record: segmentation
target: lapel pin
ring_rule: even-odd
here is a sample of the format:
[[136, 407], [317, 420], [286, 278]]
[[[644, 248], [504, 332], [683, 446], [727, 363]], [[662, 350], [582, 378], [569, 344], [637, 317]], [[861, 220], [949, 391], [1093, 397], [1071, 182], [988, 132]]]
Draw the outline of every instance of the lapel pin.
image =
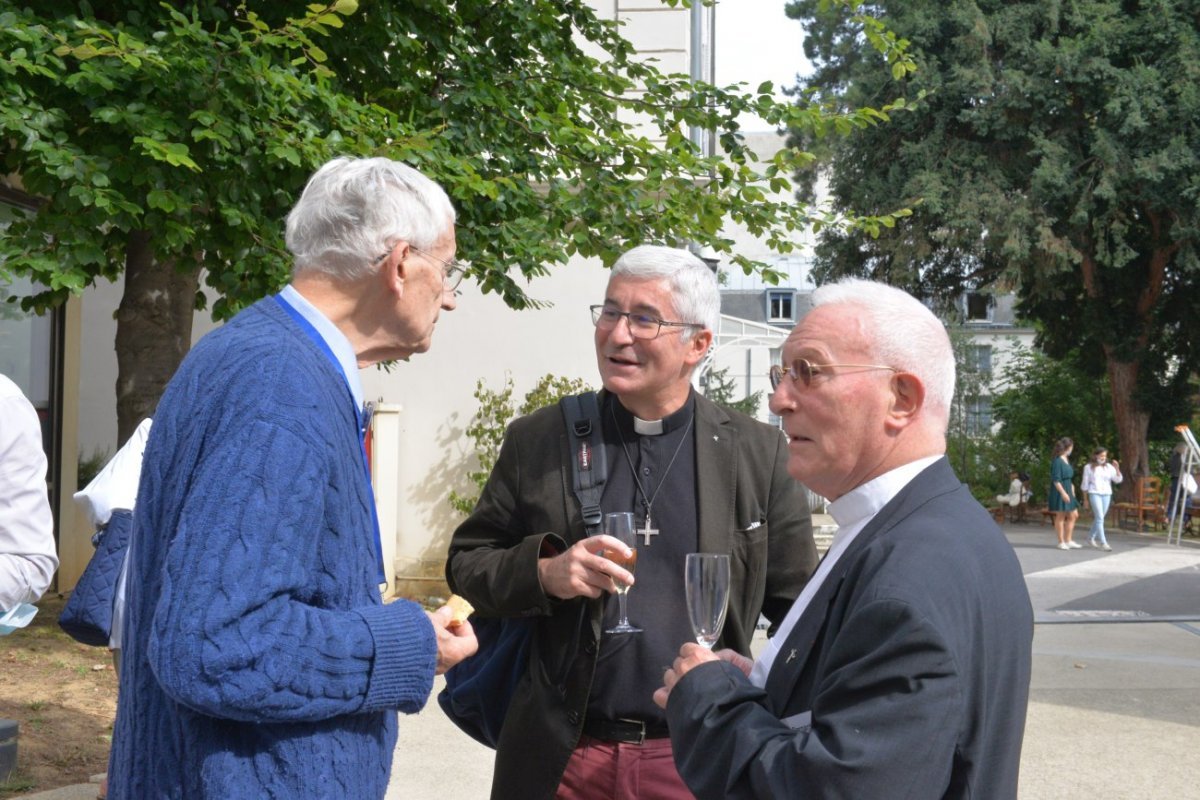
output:
[[791, 649], [785, 662], [785, 664], [789, 664], [797, 657], [798, 653], [797, 649]]

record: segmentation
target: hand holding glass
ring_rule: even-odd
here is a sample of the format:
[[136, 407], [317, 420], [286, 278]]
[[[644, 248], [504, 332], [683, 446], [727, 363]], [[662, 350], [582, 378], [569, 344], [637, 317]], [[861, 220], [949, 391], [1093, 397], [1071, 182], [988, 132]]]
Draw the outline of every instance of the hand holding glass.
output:
[[694, 634], [699, 644], [711, 650], [719, 638], [727, 612], [730, 581], [730, 560], [727, 554], [695, 553], [686, 555], [685, 570], [685, 588], [688, 611]]
[[[634, 530], [633, 514], [629, 512], [617, 512], [604, 515], [602, 533], [620, 541], [630, 549], [631, 554], [628, 558], [618, 550], [607, 548], [600, 551], [600, 555], [615, 563], [631, 573], [635, 573], [637, 558], [636, 538]], [[641, 632], [641, 629], [633, 626], [629, 623], [627, 613], [627, 597], [630, 586], [614, 580], [617, 588], [620, 618], [616, 626], [604, 632], [612, 634]]]

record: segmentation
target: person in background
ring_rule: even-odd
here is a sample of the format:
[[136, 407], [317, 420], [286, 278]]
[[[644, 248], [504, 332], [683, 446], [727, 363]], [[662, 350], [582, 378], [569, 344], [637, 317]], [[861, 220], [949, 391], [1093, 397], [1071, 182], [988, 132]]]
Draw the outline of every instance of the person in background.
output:
[[997, 495], [995, 499], [998, 502], [1015, 508], [1023, 502], [1024, 498], [1024, 490], [1023, 483], [1016, 471], [1012, 471], [1009, 476], [1010, 480], [1009, 490], [1006, 494]]
[[239, 798], [383, 798], [397, 739], [397, 711], [416, 713], [426, 704], [435, 677], [477, 649], [470, 623], [451, 628], [448, 607], [429, 613], [410, 601], [381, 602], [382, 551], [363, 445], [365, 426], [359, 368], [428, 351], [440, 312], [453, 310], [462, 268], [455, 263], [455, 212], [443, 190], [416, 170], [386, 158], [337, 158], [317, 170], [288, 216], [286, 242], [294, 258], [291, 285], [253, 305], [201, 340], [186, 357], [159, 402], [143, 458], [130, 548], [118, 707], [109, 768], [109, 797], [115, 800]]
[[1178, 497], [1184, 460], [1187, 450], [1187, 445], [1181, 441], [1175, 445], [1168, 460], [1169, 488], [1166, 496], [1167, 512], [1168, 521], [1173, 521]]
[[955, 378], [954, 355], [943, 324], [919, 301], [899, 289], [855, 278], [820, 286], [811, 296], [812, 309], [790, 334], [782, 349], [783, 364], [772, 368], [772, 408], [789, 439], [789, 473], [832, 502], [828, 510], [839, 525], [832, 545], [782, 625], [755, 662], [731, 651], [711, 652], [693, 643], [684, 644], [654, 697], [666, 712], [679, 773], [701, 800], [736, 798], [936, 798], [951, 800], [1015, 798], [1031, 671], [1033, 612], [1019, 562], [1001, 531], [953, 472], [944, 451]]
[[[0, 374], [0, 618], [38, 601], [50, 585], [59, 563], [54, 537], [53, 520], [47, 492], [47, 461], [42, 443], [41, 426], [35, 409], [16, 384], [5, 375]], [[23, 617], [31, 618], [34, 612], [30, 609]]]
[[1094, 450], [1091, 458], [1083, 470], [1081, 488], [1090, 503], [1093, 516], [1093, 522], [1089, 532], [1088, 542], [1090, 546], [1107, 551], [1112, 549], [1107, 542], [1104, 523], [1106, 514], [1110, 506], [1113, 492], [1112, 485], [1121, 483], [1123, 479], [1118, 463], [1115, 459], [1108, 461], [1106, 448], [1101, 447]]
[[587, 537], [579, 502], [574, 498], [571, 460], [563, 414], [553, 406], [512, 422], [475, 511], [453, 534], [447, 567], [449, 585], [487, 616], [526, 616], [536, 620], [527, 680], [518, 685], [499, 737], [492, 790], [495, 800], [603, 800], [636, 796], [650, 800], [691, 797], [674, 767], [664, 714], [651, 700], [659, 675], [682, 642], [694, 638], [685, 604], [684, 563], [689, 552], [730, 553], [732, 566], [728, 611], [720, 642], [746, 655], [760, 614], [777, 625], [817, 564], [806, 492], [787, 475], [785, 441], [777, 429], [717, 406], [693, 390], [690, 377], [709, 350], [719, 317], [719, 289], [713, 270], [686, 250], [644, 244], [623, 254], [614, 264], [602, 304], [592, 306], [595, 351], [603, 387], [599, 409], [609, 475], [600, 502], [603, 512], [634, 512], [638, 531], [636, 582], [629, 596], [630, 618], [643, 632], [611, 635], [616, 616], [615, 580], [633, 585], [635, 576], [599, 554], [605, 546], [625, 548], [611, 537]]
[[1052, 454], [1050, 474], [1050, 489], [1048, 499], [1048, 510], [1053, 511], [1055, 532], [1057, 537], [1057, 548], [1061, 550], [1078, 549], [1083, 547], [1073, 541], [1073, 534], [1078, 515], [1079, 504], [1075, 492], [1073, 481], [1074, 470], [1069, 461], [1069, 457], [1073, 450], [1073, 442], [1068, 436], [1055, 441]]
[[1030, 487], [1031, 477], [1028, 472], [1021, 471], [1017, 474], [1022, 484], [1023, 502], [1028, 504], [1033, 498], [1033, 492]]

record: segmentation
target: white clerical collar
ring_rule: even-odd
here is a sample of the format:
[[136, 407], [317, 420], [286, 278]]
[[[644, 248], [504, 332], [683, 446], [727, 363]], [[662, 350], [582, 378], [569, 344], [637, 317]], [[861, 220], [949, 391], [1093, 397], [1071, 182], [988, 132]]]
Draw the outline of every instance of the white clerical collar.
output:
[[633, 426], [636, 433], [642, 435], [652, 435], [656, 436], [663, 434], [663, 422], [661, 419], [657, 420], [645, 420], [633, 415]]
[[863, 521], [871, 518], [893, 498], [918, 474], [944, 456], [936, 455], [919, 459], [891, 470], [859, 486], [830, 504], [827, 510], [841, 529], [848, 529]]
[[655, 436], [672, 433], [690, 427], [695, 411], [692, 390], [689, 390], [689, 394], [686, 400], [678, 409], [662, 418], [655, 420], [646, 420], [638, 417], [622, 404], [617, 396], [612, 395], [612, 407], [614, 422], [619, 418], [627, 431], [631, 427], [636, 434], [644, 436]]
[[356, 356], [349, 341], [341, 331], [318, 309], [289, 283], [278, 295], [311, 324], [328, 346], [337, 359], [344, 373], [356, 407], [363, 408], [363, 391]]

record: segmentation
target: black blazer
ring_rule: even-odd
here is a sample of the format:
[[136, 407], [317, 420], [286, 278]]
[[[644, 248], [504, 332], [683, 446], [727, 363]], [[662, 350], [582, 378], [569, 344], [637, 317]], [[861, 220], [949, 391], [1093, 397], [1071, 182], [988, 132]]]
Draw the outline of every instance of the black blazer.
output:
[[753, 686], [739, 670], [725, 663], [703, 665], [689, 672], [672, 690], [667, 713], [678, 771], [698, 798], [971, 798], [1015, 798], [1031, 668], [1032, 608], [1017, 558], [998, 527], [958, 480], [944, 458], [921, 472], [873, 518], [841, 557], [779, 650], [764, 690]]
[[[581, 598], [561, 602], [542, 592], [536, 562], [546, 548], [559, 552], [585, 535], [581, 511], [573, 490], [571, 446], [560, 409], [554, 405], [513, 421], [507, 432], [495, 467], [473, 513], [453, 534], [446, 571], [449, 588], [467, 598], [483, 616], [525, 616], [536, 620], [528, 672], [516, 689], [499, 739], [492, 793], [496, 800], [553, 798], [570, 755], [579, 740], [599, 649], [603, 602]], [[783, 620], [817, 563], [805, 490], [787, 474], [787, 444], [782, 432], [741, 414], [725, 411], [702, 396], [695, 395], [696, 495], [700, 551], [731, 553], [730, 605], [719, 645], [747, 653], [760, 612], [776, 625]], [[619, 463], [619, 443], [606, 443], [608, 464]], [[660, 612], [687, 615], [681, 597], [678, 607]], [[644, 687], [649, 696], [657, 685]]]

